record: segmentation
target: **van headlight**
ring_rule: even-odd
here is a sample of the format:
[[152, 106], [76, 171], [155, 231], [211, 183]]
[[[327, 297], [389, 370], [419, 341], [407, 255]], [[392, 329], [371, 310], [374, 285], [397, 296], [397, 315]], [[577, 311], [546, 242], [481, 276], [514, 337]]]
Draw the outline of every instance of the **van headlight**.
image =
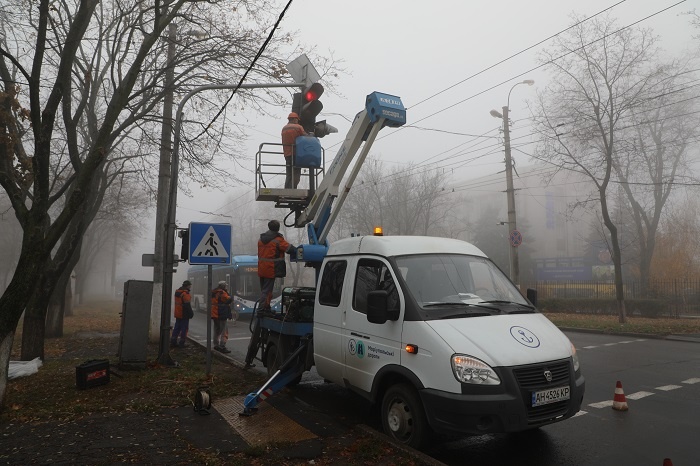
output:
[[451, 364], [454, 375], [457, 380], [462, 383], [485, 385], [500, 385], [500, 379], [494, 370], [489, 365], [478, 359], [467, 355], [456, 354], [451, 357]]
[[574, 368], [574, 371], [577, 372], [579, 371], [580, 365], [576, 349], [574, 345], [570, 341], [571, 346], [572, 356]]

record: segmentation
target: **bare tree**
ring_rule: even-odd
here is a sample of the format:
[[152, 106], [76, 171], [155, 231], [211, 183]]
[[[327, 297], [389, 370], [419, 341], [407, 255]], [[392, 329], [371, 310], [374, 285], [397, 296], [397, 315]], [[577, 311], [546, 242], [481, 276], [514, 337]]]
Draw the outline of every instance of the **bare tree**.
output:
[[[205, 39], [192, 36], [186, 50], [194, 61], [179, 60], [176, 76], [182, 86], [241, 78], [248, 70], [275, 19], [273, 5], [264, 0], [243, 1], [232, 11], [226, 2], [178, 0], [151, 3], [140, 0], [114, 0], [104, 3], [93, 0], [59, 4], [40, 0], [28, 8], [24, 0], [8, 0], [3, 6], [3, 34], [0, 40], [0, 78], [3, 86], [0, 101], [0, 184], [7, 194], [22, 229], [22, 245], [14, 275], [0, 299], [0, 405], [4, 398], [10, 352], [18, 320], [25, 308], [27, 312], [23, 329], [22, 359], [43, 355], [44, 326], [48, 304], [61, 276], [68, 270], [84, 234], [116, 173], [154, 166], [143, 156], [139, 142], [151, 135], [160, 118], [158, 106], [162, 99], [166, 57], [163, 31], [175, 19], [197, 27], [210, 26]], [[212, 96], [195, 101], [204, 124], [186, 140], [185, 152], [193, 161], [182, 168], [192, 176], [203, 175], [211, 182], [214, 170], [197, 171], [204, 163], [211, 164], [223, 145], [221, 135], [228, 133], [227, 119], [215, 119], [231, 93]], [[288, 43], [289, 35], [276, 37], [248, 74], [249, 81], [279, 79], [286, 73], [276, 47]], [[247, 107], [258, 97], [248, 93]], [[266, 98], [275, 103], [272, 92]], [[201, 151], [215, 145], [217, 150]], [[264, 97], [258, 105], [268, 104]]]
[[614, 179], [614, 164], [623, 127], [629, 125], [633, 110], [652, 96], [660, 71], [656, 62], [657, 54], [656, 39], [649, 30], [636, 27], [619, 28], [611, 17], [596, 17], [581, 24], [578, 17], [573, 19], [576, 25], [555, 39], [555, 46], [543, 53], [541, 61], [549, 65], [552, 75], [551, 83], [540, 93], [535, 112], [535, 122], [542, 136], [539, 151], [541, 157], [562, 168], [576, 171], [588, 177], [594, 186], [594, 191], [588, 201], [599, 203], [604, 225], [609, 232], [615, 271], [616, 296], [620, 322], [626, 321], [621, 264], [621, 251], [616, 223], [611, 215], [610, 194], [611, 183]]
[[406, 167], [396, 167], [388, 171], [382, 162], [376, 159], [370, 158], [365, 162], [340, 214], [344, 227], [349, 228], [351, 233], [370, 234], [375, 226], [382, 226], [385, 232], [392, 235], [425, 235], [442, 236], [450, 234], [458, 235], [463, 232], [446, 223], [454, 209], [455, 198], [450, 198], [451, 190], [447, 189], [448, 176], [440, 169], [410, 165]]
[[622, 189], [626, 196], [636, 233], [634, 243], [637, 247], [638, 269], [643, 294], [646, 290], [650, 274], [650, 269], [656, 243], [656, 236], [664, 207], [679, 181], [686, 183], [694, 181], [691, 176], [692, 170], [688, 165], [694, 142], [700, 134], [700, 121], [695, 114], [697, 96], [692, 84], [696, 77], [688, 71], [689, 64], [676, 62], [663, 67], [661, 72], [653, 77], [656, 81], [651, 84], [650, 88], [654, 94], [632, 109], [630, 117], [620, 132], [623, 143], [619, 144], [613, 160], [613, 166]]
[[695, 193], [689, 195], [672, 207], [665, 210], [661, 226], [657, 235], [656, 244], [650, 272], [650, 278], [664, 280], [700, 280], [700, 245], [696, 239], [697, 232], [700, 227], [700, 204]]

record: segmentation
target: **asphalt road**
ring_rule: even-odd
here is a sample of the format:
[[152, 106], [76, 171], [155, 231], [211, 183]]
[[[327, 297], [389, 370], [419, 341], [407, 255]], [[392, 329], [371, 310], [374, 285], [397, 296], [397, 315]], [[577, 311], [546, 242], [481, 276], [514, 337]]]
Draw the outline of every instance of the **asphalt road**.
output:
[[[436, 459], [450, 465], [478, 464], [501, 465], [640, 465], [661, 466], [666, 457], [675, 465], [700, 464], [700, 448], [697, 443], [700, 436], [700, 343], [573, 332], [566, 332], [578, 351], [586, 383], [586, 392], [581, 410], [574, 418], [527, 433], [477, 436], [456, 440], [438, 439], [425, 452]], [[349, 423], [363, 423], [380, 430], [381, 426], [377, 414], [365, 400], [338, 386], [325, 383], [312, 371], [306, 374], [293, 394], [305, 402], [333, 413], [339, 419]], [[228, 348], [232, 350], [230, 357], [243, 362], [250, 332], [247, 321], [230, 328]], [[190, 323], [190, 337], [206, 343], [205, 317], [199, 314]], [[621, 382], [629, 408], [626, 412], [613, 410], [611, 406], [617, 380]], [[263, 370], [260, 362], [255, 370]]]

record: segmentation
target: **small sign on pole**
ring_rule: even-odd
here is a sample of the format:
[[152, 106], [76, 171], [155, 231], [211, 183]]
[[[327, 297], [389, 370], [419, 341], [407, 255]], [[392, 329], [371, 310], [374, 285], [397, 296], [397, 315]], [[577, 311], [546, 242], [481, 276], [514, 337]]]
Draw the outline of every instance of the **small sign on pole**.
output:
[[515, 229], [510, 232], [509, 239], [512, 247], [517, 247], [522, 244], [523, 238], [522, 234], [519, 230]]
[[303, 82], [307, 88], [312, 84], [320, 80], [321, 78], [319, 74], [314, 67], [306, 55], [307, 54], [302, 54], [287, 65], [287, 69], [296, 83]]

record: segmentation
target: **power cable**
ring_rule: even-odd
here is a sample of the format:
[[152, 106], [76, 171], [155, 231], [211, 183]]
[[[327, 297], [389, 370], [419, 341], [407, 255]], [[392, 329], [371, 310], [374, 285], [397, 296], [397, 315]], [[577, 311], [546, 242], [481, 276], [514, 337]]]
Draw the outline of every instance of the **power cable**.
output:
[[[532, 68], [522, 73], [516, 75], [484, 90], [429, 115], [416, 121], [416, 123], [423, 121], [463, 103], [515, 79], [533, 71], [548, 65], [554, 62], [588, 46], [640, 23], [660, 14], [681, 4], [686, 2], [686, 0], [682, 0], [677, 2], [618, 29], [566, 53], [558, 57], [552, 59], [547, 62]], [[376, 139], [381, 139], [391, 136], [404, 129], [404, 126], [382, 137]], [[234, 202], [232, 201], [217, 209], [217, 211]], [[334, 147], [341, 142], [331, 146]], [[617, 5], [616, 4], [608, 9]]]
[[501, 60], [494, 64], [489, 66], [446, 88], [422, 100], [407, 109], [412, 109], [425, 102], [461, 84], [492, 69], [497, 66], [505, 62], [554, 38], [575, 27], [580, 25], [589, 20], [594, 18], [599, 15], [614, 8], [627, 0], [622, 0], [614, 4], [577, 23], [566, 28], [518, 52], [517, 52], [506, 58]]

